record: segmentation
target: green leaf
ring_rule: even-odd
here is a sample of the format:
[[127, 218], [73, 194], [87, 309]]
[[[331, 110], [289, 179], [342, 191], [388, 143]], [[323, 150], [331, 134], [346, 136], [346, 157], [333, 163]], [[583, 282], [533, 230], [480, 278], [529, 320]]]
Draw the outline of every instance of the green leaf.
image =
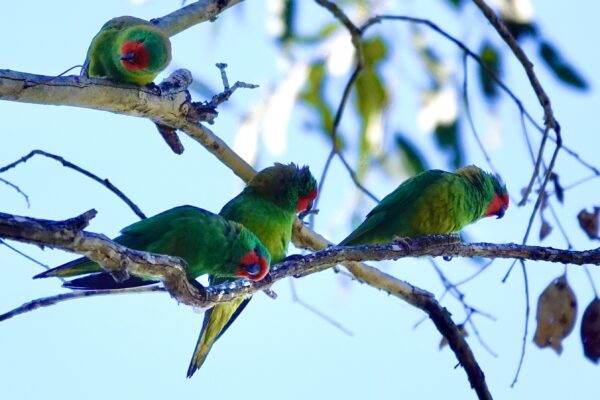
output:
[[[321, 60], [311, 66], [309, 70], [307, 88], [300, 94], [300, 100], [304, 101], [307, 106], [318, 113], [320, 120], [321, 131], [329, 138], [331, 138], [331, 131], [333, 123], [333, 114], [331, 106], [326, 103], [324, 94], [327, 75], [326, 74], [324, 61]], [[338, 140], [337, 147], [341, 146], [340, 135], [338, 135]]]
[[295, 0], [283, 0], [283, 6], [281, 16], [280, 16], [284, 27], [283, 31], [278, 39], [281, 43], [285, 43], [291, 40], [295, 37], [295, 28], [294, 23], [296, 19], [297, 4]]
[[581, 90], [587, 90], [589, 86], [586, 80], [574, 67], [570, 65], [553, 45], [546, 41], [540, 41], [539, 53], [541, 57], [557, 78], [568, 85]]
[[463, 165], [464, 155], [460, 142], [458, 125], [458, 121], [457, 120], [447, 125], [438, 125], [435, 130], [435, 137], [438, 144], [442, 149], [450, 154], [452, 158], [451, 163], [454, 168], [458, 168]]
[[396, 133], [395, 138], [395, 143], [399, 151], [401, 160], [408, 173], [412, 176], [429, 169], [428, 165], [423, 155], [416, 145], [407, 137], [400, 133]]
[[485, 41], [480, 51], [479, 55], [483, 63], [479, 65], [479, 74], [480, 82], [485, 98], [490, 102], [495, 102], [498, 98], [499, 92], [500, 94], [499, 88], [496, 82], [488, 71], [489, 70], [498, 78], [500, 78], [502, 73], [501, 56], [496, 47], [489, 42]]
[[451, 4], [451, 5], [456, 7], [457, 8], [461, 8], [463, 6], [464, 2], [463, 0], [447, 0], [447, 2]]
[[515, 38], [515, 39], [520, 40], [528, 36], [535, 37], [539, 34], [536, 25], [531, 22], [518, 22], [510, 20], [504, 19], [503, 21], [508, 29]]
[[427, 36], [423, 34], [421, 29], [414, 27], [411, 30], [413, 44], [431, 79], [431, 85], [433, 89], [439, 89], [447, 79], [447, 71], [444, 65], [442, 57], [440, 57], [432, 46], [430, 46]]
[[377, 66], [386, 58], [386, 43], [379, 37], [363, 42], [363, 52], [365, 61], [365, 65], [362, 73], [357, 80], [355, 88], [356, 92], [355, 98], [355, 106], [359, 116], [361, 124], [359, 152], [359, 159], [357, 173], [360, 178], [364, 174], [369, 163], [369, 159], [373, 151], [368, 135], [369, 129], [374, 127], [374, 125], [388, 103], [389, 97], [387, 90], [382, 80], [382, 76], [377, 70]]

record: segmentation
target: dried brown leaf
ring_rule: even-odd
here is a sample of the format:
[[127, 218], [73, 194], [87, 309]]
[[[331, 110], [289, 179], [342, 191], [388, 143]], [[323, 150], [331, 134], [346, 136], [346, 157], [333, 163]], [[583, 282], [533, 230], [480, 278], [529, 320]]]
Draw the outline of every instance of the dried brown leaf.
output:
[[543, 240], [552, 232], [553, 228], [546, 220], [543, 220], [540, 228], [539, 235], [539, 240], [541, 241]]
[[566, 275], [562, 275], [551, 282], [542, 293], [538, 299], [537, 316], [537, 326], [533, 341], [541, 348], [549, 346], [553, 348], [559, 355], [562, 351], [562, 347], [561, 343], [564, 338], [569, 335], [573, 328], [576, 316], [577, 304], [575, 294], [567, 282]]
[[557, 198], [560, 203], [564, 203], [564, 190], [562, 186], [559, 182], [559, 175], [553, 172], [550, 177], [554, 185], [554, 187], [555, 193]]
[[581, 227], [586, 233], [590, 239], [598, 239], [599, 227], [600, 207], [594, 207], [594, 211], [590, 213], [583, 209], [579, 213], [577, 217]]
[[585, 356], [593, 362], [598, 363], [600, 359], [600, 300], [596, 297], [587, 307], [583, 315], [581, 327], [581, 337]]

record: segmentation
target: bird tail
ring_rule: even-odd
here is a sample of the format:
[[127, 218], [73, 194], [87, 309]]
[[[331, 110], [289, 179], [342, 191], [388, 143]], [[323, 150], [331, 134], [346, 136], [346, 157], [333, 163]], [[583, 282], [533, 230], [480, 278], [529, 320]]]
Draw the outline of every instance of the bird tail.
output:
[[109, 273], [104, 272], [100, 272], [71, 280], [63, 284], [63, 287], [76, 290], [107, 290], [122, 289], [135, 287], [146, 286], [158, 283], [158, 281], [148, 280], [133, 276], [121, 282], [117, 282]]
[[53, 277], [68, 277], [91, 273], [102, 271], [101, 266], [85, 257], [83, 257], [48, 270], [34, 276], [33, 279]]
[[202, 328], [191, 360], [187, 372], [188, 379], [203, 365], [212, 346], [230, 326], [248, 304], [251, 298], [237, 299], [228, 303], [219, 304], [208, 310], [205, 314]]

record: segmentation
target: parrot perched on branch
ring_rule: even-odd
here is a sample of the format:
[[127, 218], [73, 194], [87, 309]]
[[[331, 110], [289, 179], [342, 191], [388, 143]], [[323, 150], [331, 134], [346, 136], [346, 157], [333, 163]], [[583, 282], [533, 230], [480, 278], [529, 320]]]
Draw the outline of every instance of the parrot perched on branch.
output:
[[[179, 206], [135, 223], [123, 229], [120, 236], [113, 241], [132, 249], [180, 257], [187, 263], [186, 272], [188, 279], [192, 280], [201, 275], [208, 274], [222, 278], [236, 278], [241, 277], [256, 281], [263, 279], [269, 271], [271, 257], [267, 249], [253, 233], [237, 222], [228, 221], [223, 217], [193, 206]], [[66, 282], [63, 286], [73, 289], [87, 290], [100, 289], [115, 289], [129, 287], [150, 285], [158, 282], [149, 278], [131, 277], [121, 282], [117, 282], [95, 262], [83, 257], [37, 275], [33, 278], [59, 277], [70, 277], [85, 274], [89, 275]]]
[[[278, 163], [257, 173], [240, 194], [227, 203], [220, 212], [223, 217], [241, 223], [258, 237], [270, 252], [273, 264], [285, 258], [292, 233], [292, 227], [296, 214], [310, 209], [317, 194], [317, 184], [308, 167], [299, 168], [294, 164], [285, 165]], [[203, 324], [187, 374], [188, 378], [203, 364], [213, 344], [229, 327], [247, 305], [251, 298], [246, 298], [218, 305], [206, 311]], [[216, 276], [210, 276], [210, 285], [220, 283], [224, 280]]]
[[433, 234], [449, 234], [459, 232], [463, 227], [484, 217], [493, 216], [502, 217], [509, 205], [509, 197], [505, 185], [501, 184], [497, 178], [475, 166], [467, 166], [452, 173], [439, 170], [431, 170], [425, 171], [407, 180], [387, 196], [372, 210], [367, 215], [365, 221], [354, 230], [350, 235], [339, 243], [344, 246], [388, 243], [403, 237], [413, 238]]
[[168, 36], [145, 20], [128, 16], [124, 16], [111, 19], [105, 23], [93, 39], [88, 50], [83, 70], [83, 74], [90, 77], [105, 77], [119, 83], [127, 83], [142, 86], [152, 82], [159, 72], [165, 69], [171, 60], [171, 46]]

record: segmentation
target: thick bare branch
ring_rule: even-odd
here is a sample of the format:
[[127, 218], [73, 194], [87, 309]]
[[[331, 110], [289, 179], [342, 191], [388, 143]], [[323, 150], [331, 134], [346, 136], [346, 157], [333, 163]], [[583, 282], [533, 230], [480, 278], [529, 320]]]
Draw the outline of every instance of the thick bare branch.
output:
[[197, 24], [202, 22], [215, 20], [218, 14], [232, 6], [241, 2], [243, 0], [198, 0], [187, 6], [181, 8], [163, 17], [150, 21], [166, 33], [168, 36], [172, 36]]
[[80, 216], [64, 221], [53, 221], [17, 216], [0, 213], [0, 237], [45, 246], [62, 249], [84, 255], [98, 263], [117, 280], [124, 280], [130, 275], [160, 279], [171, 295], [180, 302], [193, 306], [203, 307], [204, 303], [204, 297], [203, 288], [187, 279], [185, 273], [185, 263], [176, 257], [160, 255], [132, 250], [118, 244], [110, 240], [103, 235], [82, 231], [96, 214], [96, 210], [90, 210]]
[[[95, 210], [91, 210], [79, 216], [65, 221], [51, 221], [0, 213], [0, 237], [39, 245], [52, 247], [82, 254], [99, 263], [118, 279], [123, 279], [130, 275], [150, 277], [161, 280], [174, 298], [180, 302], [199, 308], [207, 308], [217, 303], [228, 302], [240, 297], [250, 295], [260, 290], [267, 289], [275, 282], [287, 277], [311, 274], [341, 263], [365, 261], [395, 260], [406, 257], [422, 257], [426, 256], [508, 258], [536, 260], [582, 265], [587, 264], [600, 265], [600, 248], [583, 251], [555, 249], [550, 247], [528, 246], [514, 244], [468, 243], [457, 243], [454, 236], [434, 235], [396, 243], [350, 247], [332, 246], [305, 256], [295, 256], [293, 260], [283, 261], [272, 268], [269, 279], [258, 282], [240, 280], [206, 289], [206, 293], [193, 282], [188, 281], [184, 273], [185, 264], [178, 258], [131, 250], [108, 239], [104, 235], [83, 231], [89, 220], [95, 216]], [[396, 287], [399, 280], [372, 267], [349, 267], [359, 280], [363, 280], [391, 293], [400, 295], [412, 304], [422, 304], [424, 297], [432, 297], [429, 293], [404, 282], [401, 288]]]
[[154, 121], [177, 127], [185, 121], [189, 101], [187, 92], [170, 93], [162, 96], [145, 87], [139, 87], [127, 85], [119, 85], [104, 79], [75, 76], [56, 77], [32, 74], [8, 70], [0, 70], [0, 99], [5, 100], [29, 103], [53, 105], [62, 105], [102, 110], [125, 115], [150, 118]]

